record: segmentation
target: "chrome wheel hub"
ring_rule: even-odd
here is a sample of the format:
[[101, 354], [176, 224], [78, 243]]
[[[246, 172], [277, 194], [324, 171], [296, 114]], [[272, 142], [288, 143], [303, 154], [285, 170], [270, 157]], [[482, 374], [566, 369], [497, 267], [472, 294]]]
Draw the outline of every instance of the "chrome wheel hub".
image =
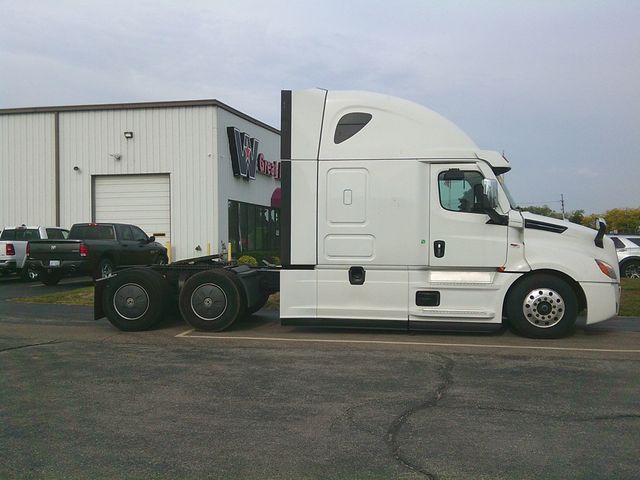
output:
[[531, 291], [527, 294], [523, 302], [522, 309], [524, 315], [528, 322], [539, 328], [547, 328], [552, 327], [561, 321], [565, 313], [565, 304], [563, 299], [556, 291], [546, 288], [540, 288]]

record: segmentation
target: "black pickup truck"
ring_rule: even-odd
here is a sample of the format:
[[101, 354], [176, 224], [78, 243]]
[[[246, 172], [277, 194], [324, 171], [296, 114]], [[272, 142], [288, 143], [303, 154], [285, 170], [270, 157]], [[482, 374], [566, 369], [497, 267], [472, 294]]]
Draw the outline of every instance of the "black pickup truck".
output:
[[39, 272], [39, 278], [45, 285], [55, 285], [65, 275], [90, 275], [97, 278], [110, 276], [115, 268], [133, 265], [165, 264], [168, 260], [166, 248], [155, 241], [154, 237], [148, 237], [143, 230], [134, 225], [109, 223], [81, 223], [72, 226], [67, 240], [42, 240], [30, 241], [27, 246], [27, 262], [29, 267]]

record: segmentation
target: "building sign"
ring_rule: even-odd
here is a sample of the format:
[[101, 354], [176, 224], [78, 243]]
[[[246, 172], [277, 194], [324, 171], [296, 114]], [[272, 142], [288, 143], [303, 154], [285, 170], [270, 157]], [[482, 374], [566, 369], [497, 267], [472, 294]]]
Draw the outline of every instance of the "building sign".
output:
[[239, 176], [249, 180], [255, 180], [256, 171], [264, 175], [280, 179], [280, 161], [267, 161], [262, 153], [258, 153], [259, 141], [234, 127], [227, 127], [232, 165], [234, 176]]

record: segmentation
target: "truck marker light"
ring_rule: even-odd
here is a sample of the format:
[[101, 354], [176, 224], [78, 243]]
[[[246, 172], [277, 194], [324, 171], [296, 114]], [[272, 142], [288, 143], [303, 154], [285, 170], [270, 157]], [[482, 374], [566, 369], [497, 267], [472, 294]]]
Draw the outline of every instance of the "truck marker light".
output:
[[616, 275], [615, 270], [612, 266], [605, 262], [597, 259], [595, 259], [595, 261], [602, 272], [603, 273], [609, 277], [615, 280], [617, 280], [617, 276]]
[[503, 272], [507, 269], [503, 266], [499, 267], [497, 269], [498, 272]]

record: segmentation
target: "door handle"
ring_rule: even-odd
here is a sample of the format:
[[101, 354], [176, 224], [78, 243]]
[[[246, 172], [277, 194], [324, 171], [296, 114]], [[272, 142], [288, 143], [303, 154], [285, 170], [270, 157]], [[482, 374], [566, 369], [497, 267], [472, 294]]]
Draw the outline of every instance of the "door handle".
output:
[[445, 242], [441, 240], [436, 240], [438, 241], [434, 241], [434, 256], [437, 258], [441, 258], [444, 256], [445, 252]]

